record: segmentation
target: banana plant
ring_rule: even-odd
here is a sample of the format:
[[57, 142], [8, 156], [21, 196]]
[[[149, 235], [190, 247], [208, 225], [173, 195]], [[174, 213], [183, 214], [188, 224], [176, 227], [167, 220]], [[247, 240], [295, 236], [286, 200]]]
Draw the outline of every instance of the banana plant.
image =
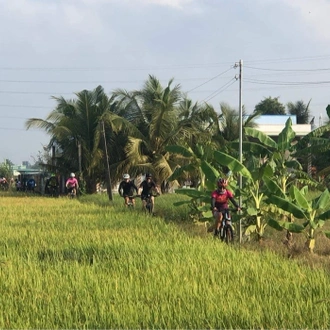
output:
[[277, 143], [275, 140], [258, 130], [253, 128], [245, 128], [245, 133], [246, 135], [258, 140], [261, 145], [268, 151], [265, 158], [274, 171], [274, 178], [283, 191], [285, 192], [288, 186], [292, 181], [291, 178], [296, 176], [296, 172], [302, 169], [301, 164], [295, 159], [293, 155], [295, 152], [295, 146], [294, 142], [296, 135], [292, 128], [292, 122], [290, 117], [286, 122], [285, 126], [278, 136]]
[[[264, 158], [265, 160], [273, 170], [273, 174], [272, 181], [276, 183], [279, 187], [279, 190], [286, 195], [288, 194], [288, 190], [292, 184], [315, 186], [319, 185], [303, 171], [300, 162], [295, 157], [297, 149], [296, 136], [295, 132], [293, 131], [291, 117], [286, 121], [285, 126], [278, 136], [277, 141], [256, 129], [250, 128], [245, 128], [245, 134], [253, 139], [259, 141], [259, 145], [264, 148]], [[276, 212], [280, 213], [281, 217], [286, 219], [290, 222], [295, 221], [291, 214], [286, 214], [283, 212]], [[288, 230], [286, 233], [286, 238], [288, 245], [292, 245], [293, 237], [292, 233]], [[274, 210], [274, 205], [271, 210]], [[256, 143], [250, 141], [249, 143]]]
[[[189, 171], [195, 171], [197, 167], [203, 182], [202, 187], [204, 188], [192, 189], [190, 188], [176, 189], [175, 192], [190, 197], [190, 200], [186, 201], [179, 201], [174, 203], [175, 207], [184, 204], [188, 204], [190, 208], [190, 216], [196, 221], [208, 221], [214, 218], [210, 209], [211, 193], [215, 188], [217, 179], [222, 176], [227, 176], [229, 180], [229, 189], [233, 190], [236, 189], [237, 183], [234, 176], [231, 175], [231, 172], [226, 174], [221, 170], [221, 166], [215, 167], [207, 161], [206, 156], [201, 159], [194, 157], [194, 154], [190, 148], [186, 148], [179, 146], [170, 146], [166, 149], [172, 152], [179, 153], [187, 158], [190, 158], [190, 162], [187, 164], [177, 168], [173, 173], [169, 180], [173, 180], [177, 178], [185, 172], [192, 173]], [[211, 160], [214, 156], [212, 150], [212, 156], [208, 155]]]
[[[235, 196], [241, 194], [245, 198], [246, 210], [246, 214], [242, 217], [253, 219], [252, 223], [247, 227], [246, 232], [247, 236], [254, 232], [257, 236], [258, 240], [262, 239], [267, 224], [264, 209], [266, 205], [264, 201], [265, 197], [264, 188], [262, 186], [263, 178], [268, 177], [273, 175], [273, 169], [267, 164], [260, 165], [260, 161], [256, 161], [251, 171], [247, 168], [235, 158], [223, 152], [215, 151], [213, 157], [215, 162], [219, 168], [224, 167], [228, 168], [232, 174], [229, 184], [229, 189], [235, 192]], [[191, 210], [191, 214], [195, 220], [202, 221], [209, 220], [213, 217], [210, 208], [210, 199], [211, 193], [216, 184], [216, 180], [222, 173], [206, 161], [201, 162], [201, 169], [206, 177], [205, 186], [209, 188], [203, 191], [199, 191], [194, 189], [177, 189], [175, 193], [183, 194], [190, 197], [190, 201], [177, 202], [175, 205], [181, 205], [184, 203], [189, 203]], [[235, 178], [239, 173], [245, 179], [243, 189], [239, 192]], [[256, 166], [257, 163], [261, 166]]]
[[267, 224], [267, 218], [266, 218], [268, 206], [265, 202], [266, 195], [265, 194], [265, 190], [266, 186], [262, 185], [265, 178], [271, 178], [274, 172], [268, 163], [262, 164], [261, 160], [255, 158], [253, 164], [251, 161], [251, 171], [236, 159], [229, 155], [222, 152], [216, 151], [214, 154], [214, 158], [219, 164], [227, 166], [233, 173], [240, 174], [244, 178], [242, 190], [238, 192], [244, 199], [244, 208], [246, 211], [242, 218], [248, 224], [245, 230], [245, 235], [249, 236], [252, 234], [256, 234], [258, 241], [262, 240]]
[[211, 145], [206, 145], [196, 144], [193, 151], [193, 148], [176, 145], [172, 145], [165, 147], [166, 151], [176, 155], [180, 162], [180, 165], [176, 166], [176, 167], [172, 174], [168, 179], [170, 181], [176, 180], [181, 177], [188, 173], [189, 173], [190, 177], [194, 177], [200, 181], [198, 188], [200, 190], [204, 190], [206, 187], [206, 181], [205, 174], [203, 168], [208, 166], [208, 161], [212, 158], [213, 150]]
[[[284, 221], [280, 221], [277, 219], [272, 219], [269, 221], [269, 225], [279, 230], [285, 229], [295, 233], [300, 233], [305, 232], [307, 237], [306, 245], [311, 253], [314, 253], [315, 243], [315, 234], [318, 229], [322, 228], [326, 220], [330, 220], [330, 194], [327, 188], [320, 194], [316, 196], [312, 194], [308, 191], [308, 185], [299, 190], [296, 186], [291, 186], [289, 192], [289, 196], [273, 194], [268, 197], [268, 202], [276, 205], [284, 211], [292, 214], [296, 219], [302, 219], [301, 223], [292, 223]], [[330, 238], [330, 231], [324, 231], [325, 235]]]

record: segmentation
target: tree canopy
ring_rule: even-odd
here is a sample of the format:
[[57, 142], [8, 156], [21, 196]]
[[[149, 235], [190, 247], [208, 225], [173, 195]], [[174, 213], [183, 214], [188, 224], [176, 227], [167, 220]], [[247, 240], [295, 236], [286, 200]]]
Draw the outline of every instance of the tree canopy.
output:
[[286, 113], [285, 106], [281, 103], [279, 101], [279, 97], [271, 98], [273, 97], [268, 97], [263, 100], [256, 105], [254, 111], [255, 113], [259, 113], [263, 115], [285, 115]]

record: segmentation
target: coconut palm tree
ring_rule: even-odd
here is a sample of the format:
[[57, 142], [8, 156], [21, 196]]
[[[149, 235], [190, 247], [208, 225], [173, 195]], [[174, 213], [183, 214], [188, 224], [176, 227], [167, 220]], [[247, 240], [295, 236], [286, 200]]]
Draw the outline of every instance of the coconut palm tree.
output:
[[310, 107], [311, 98], [307, 104], [307, 105], [301, 100], [296, 102], [296, 103], [291, 102], [287, 103], [287, 107], [290, 114], [292, 115], [296, 115], [297, 119], [297, 124], [308, 124], [309, 122], [310, 112], [309, 105]]
[[86, 191], [89, 193], [95, 192], [96, 184], [104, 174], [104, 163], [102, 160], [104, 156], [104, 144], [102, 140], [103, 135], [100, 123], [102, 120], [107, 128], [107, 137], [111, 142], [111, 125], [117, 128], [125, 124], [121, 117], [116, 114], [112, 111], [114, 106], [102, 87], [100, 86], [90, 91], [86, 90], [76, 93], [76, 99], [67, 100], [62, 97], [53, 97], [57, 104], [54, 110], [50, 113], [46, 119], [31, 118], [27, 120], [26, 125], [27, 129], [34, 127], [42, 129], [50, 136], [49, 148], [55, 145], [58, 151], [57, 164], [58, 168], [65, 174], [69, 172], [77, 172], [81, 168], [80, 178], [83, 178], [86, 185]]
[[179, 114], [178, 105], [182, 97], [180, 85], [172, 87], [173, 79], [171, 79], [166, 87], [162, 86], [157, 78], [150, 75], [148, 79], [141, 90], [130, 92], [120, 89], [113, 92], [113, 99], [118, 105], [120, 115], [136, 126], [139, 132], [128, 136], [128, 142], [125, 149], [125, 159], [118, 165], [121, 170], [129, 170], [133, 175], [143, 172], [149, 172], [153, 173], [158, 181], [162, 182], [168, 178], [172, 172], [172, 165], [169, 153], [165, 150], [165, 146], [169, 144], [174, 144], [182, 138], [185, 133], [183, 129], [179, 129], [178, 122], [178, 118]]

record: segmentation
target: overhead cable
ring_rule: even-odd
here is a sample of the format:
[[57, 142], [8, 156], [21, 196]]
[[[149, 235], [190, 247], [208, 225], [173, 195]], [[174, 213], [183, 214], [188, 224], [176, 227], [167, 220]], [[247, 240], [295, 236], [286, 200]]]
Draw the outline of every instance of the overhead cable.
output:
[[309, 72], [326, 71], [330, 71], [330, 68], [326, 68], [310, 69], [282, 69], [264, 68], [253, 67], [251, 66], [245, 65], [244, 68], [254, 69], [255, 70], [272, 71], [289, 72]]
[[236, 78], [232, 78], [232, 79], [222, 86], [217, 90], [211, 94], [202, 101], [207, 102], [208, 102], [216, 96], [225, 90], [237, 81], [237, 79]]
[[226, 73], [232, 69], [233, 69], [233, 66], [231, 67], [225, 71], [224, 71], [221, 73], [215, 76], [203, 83], [191, 89], [186, 93], [188, 93], [195, 90], [196, 89], [202, 86], [215, 79]]

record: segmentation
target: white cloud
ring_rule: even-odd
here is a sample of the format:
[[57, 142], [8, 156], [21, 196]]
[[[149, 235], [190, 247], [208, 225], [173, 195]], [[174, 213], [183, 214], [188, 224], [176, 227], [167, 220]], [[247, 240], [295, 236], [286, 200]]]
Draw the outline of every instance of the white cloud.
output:
[[61, 2], [49, 1], [13, 0], [10, 1], [8, 1], [7, 5], [3, 12], [6, 13], [6, 17], [12, 22], [17, 22], [20, 26], [25, 25], [27, 30], [37, 27], [38, 29], [38, 34], [47, 33], [39, 26], [47, 26], [58, 31], [64, 31], [69, 28], [78, 31], [89, 34], [94, 34], [99, 32], [102, 27], [98, 12], [93, 10], [87, 5], [82, 6], [78, 1], [65, 1]]
[[187, 5], [193, 4], [194, 0], [143, 0], [141, 1], [146, 3], [153, 4], [158, 4], [163, 6], [167, 6], [179, 9], [182, 9]]
[[[306, 29], [311, 36], [320, 40], [326, 41], [330, 39], [330, 23], [329, 19], [330, 7], [330, 2], [327, 0], [281, 0], [283, 4], [295, 10], [297, 10], [297, 14], [301, 17], [303, 21], [306, 25]], [[278, 0], [271, 0], [274, 2], [278, 2]]]
[[189, 5], [197, 2], [197, 0], [81, 0], [86, 4], [94, 4], [92, 5], [99, 4], [107, 4], [116, 2], [119, 3], [125, 2], [131, 5], [144, 4], [152, 4], [156, 5], [172, 7], [178, 9], [182, 9], [187, 5]]

